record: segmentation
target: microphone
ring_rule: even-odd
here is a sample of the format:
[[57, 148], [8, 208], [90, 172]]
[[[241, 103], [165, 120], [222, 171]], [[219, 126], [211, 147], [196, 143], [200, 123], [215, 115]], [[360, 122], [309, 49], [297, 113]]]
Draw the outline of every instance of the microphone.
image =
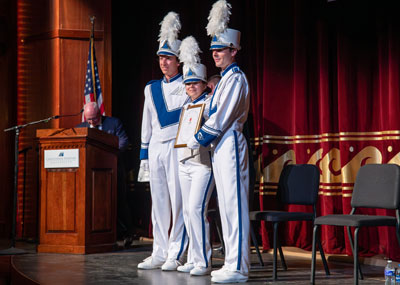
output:
[[63, 117], [76, 116], [80, 114], [84, 111], [83, 107], [79, 112], [79, 113], [74, 114], [56, 115], [52, 116], [48, 118], [37, 121], [33, 121], [25, 124], [19, 125], [5, 129], [4, 128], [4, 132], [6, 132], [14, 130], [18, 130], [19, 133], [19, 130], [28, 126], [44, 122], [44, 123], [48, 123], [50, 121], [54, 119], [58, 119]]
[[84, 110], [84, 108], [82, 108], [79, 112], [79, 113], [74, 114], [70, 114], [56, 115], [50, 118], [54, 119], [58, 119], [64, 117], [76, 116], [81, 114]]

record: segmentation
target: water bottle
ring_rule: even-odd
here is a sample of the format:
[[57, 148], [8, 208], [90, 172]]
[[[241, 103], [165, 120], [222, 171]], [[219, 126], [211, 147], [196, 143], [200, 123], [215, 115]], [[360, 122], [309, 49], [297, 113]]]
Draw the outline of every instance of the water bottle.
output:
[[392, 264], [392, 261], [390, 260], [388, 260], [385, 269], [385, 285], [390, 285], [395, 284], [395, 269]]
[[400, 264], [398, 264], [398, 268], [397, 268], [395, 276], [396, 284], [399, 284], [400, 285]]

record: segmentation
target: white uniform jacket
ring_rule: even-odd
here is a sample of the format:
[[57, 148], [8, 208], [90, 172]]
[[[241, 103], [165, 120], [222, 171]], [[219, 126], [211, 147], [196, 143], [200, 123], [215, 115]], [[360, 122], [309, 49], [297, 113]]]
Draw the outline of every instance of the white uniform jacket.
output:
[[213, 96], [211, 98], [210, 107], [205, 114], [208, 119], [199, 131], [195, 136], [196, 140], [203, 146], [208, 146], [212, 142], [214, 146], [228, 130], [234, 130], [242, 132], [243, 126], [247, 118], [249, 107], [249, 88], [246, 76], [239, 68], [236, 63], [233, 63], [222, 72], [222, 77], [215, 89]]
[[[189, 160], [194, 163], [211, 167], [209, 148], [210, 147], [203, 147], [203, 146], [198, 149], [181, 148], [178, 148], [178, 158], [180, 162], [184, 162], [188, 160]], [[205, 104], [205, 108], [209, 107], [209, 102], [210, 104], [211, 97], [207, 97], [207, 93], [203, 93], [200, 97], [189, 103], [185, 104], [184, 108], [185, 110], [190, 106], [191, 106], [199, 104]]]
[[[186, 93], [181, 74], [178, 74], [167, 83], [165, 79], [150, 81], [145, 88], [145, 99], [143, 112], [141, 138], [141, 142], [140, 159], [148, 159], [148, 147], [151, 139], [160, 142], [170, 141], [176, 137], [181, 109], [185, 102], [189, 101], [189, 98]], [[163, 95], [168, 93], [168, 96]]]

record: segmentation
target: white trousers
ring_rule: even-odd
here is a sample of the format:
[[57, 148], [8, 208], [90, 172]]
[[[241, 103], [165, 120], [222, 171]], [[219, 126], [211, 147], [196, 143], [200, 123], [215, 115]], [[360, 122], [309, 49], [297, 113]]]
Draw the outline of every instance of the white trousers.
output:
[[[153, 246], [152, 257], [160, 261], [168, 259], [180, 259], [186, 249], [188, 240], [185, 228], [182, 212], [182, 199], [179, 181], [177, 151], [173, 146], [175, 140], [164, 142], [150, 141], [149, 148], [149, 160], [150, 182], [152, 205]], [[170, 234], [168, 234], [170, 228]]]
[[212, 155], [212, 163], [215, 179], [217, 189], [219, 208], [225, 246], [225, 258], [224, 265], [228, 270], [237, 271], [248, 276], [249, 268], [249, 255], [250, 251], [249, 236], [250, 225], [249, 216], [249, 172], [248, 149], [245, 137], [241, 132], [228, 130], [219, 141]]
[[197, 267], [207, 267], [211, 266], [210, 262], [212, 250], [210, 243], [210, 236], [209, 223], [207, 219], [207, 215], [208, 203], [215, 185], [210, 160], [208, 159], [209, 165], [205, 165], [195, 161], [188, 160], [184, 163], [179, 163], [179, 169], [180, 183], [182, 191], [183, 205], [183, 214], [185, 222], [185, 226], [188, 232], [189, 238], [188, 256], [187, 261], [189, 263], [193, 263]]

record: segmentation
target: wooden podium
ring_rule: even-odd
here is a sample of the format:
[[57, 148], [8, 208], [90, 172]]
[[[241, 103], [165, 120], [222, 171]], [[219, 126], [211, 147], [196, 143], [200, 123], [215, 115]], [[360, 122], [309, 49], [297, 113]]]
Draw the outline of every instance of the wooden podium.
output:
[[96, 129], [84, 128], [70, 128], [66, 129], [48, 129], [36, 130], [40, 149], [40, 198], [39, 229], [40, 239], [37, 252], [68, 253], [81, 254], [113, 251], [116, 246], [116, 202], [118, 138]]

